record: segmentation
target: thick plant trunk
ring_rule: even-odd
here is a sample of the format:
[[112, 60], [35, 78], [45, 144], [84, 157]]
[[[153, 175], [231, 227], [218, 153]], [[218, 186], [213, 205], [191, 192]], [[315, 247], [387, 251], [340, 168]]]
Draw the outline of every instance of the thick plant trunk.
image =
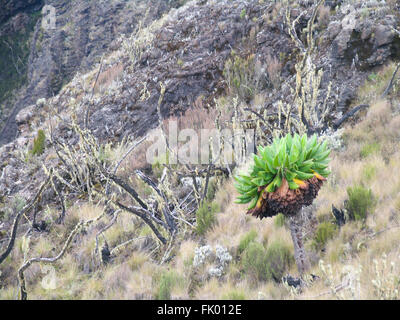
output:
[[309, 269], [310, 265], [304, 246], [303, 239], [302, 229], [303, 224], [302, 213], [302, 208], [294, 215], [289, 218], [290, 230], [294, 246], [294, 255], [296, 263], [300, 276], [302, 275]]

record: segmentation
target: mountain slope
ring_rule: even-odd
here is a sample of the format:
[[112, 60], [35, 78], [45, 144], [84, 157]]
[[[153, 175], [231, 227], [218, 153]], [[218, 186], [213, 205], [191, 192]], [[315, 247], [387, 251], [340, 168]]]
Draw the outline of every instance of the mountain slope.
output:
[[[28, 298], [128, 298], [132, 299], [171, 298], [298, 298], [337, 297], [330, 289], [339, 285], [345, 298], [378, 298], [396, 293], [372, 289], [379, 274], [368, 268], [361, 272], [358, 267], [375, 258], [381, 264], [383, 250], [395, 262], [396, 244], [398, 180], [391, 173], [397, 169], [398, 80], [389, 95], [380, 99], [396, 67], [391, 61], [398, 59], [399, 37], [393, 29], [400, 23], [392, 4], [330, 1], [319, 10], [312, 31], [313, 53], [304, 65], [311, 67], [304, 75], [296, 72], [307, 45], [307, 25], [314, 11], [311, 2], [291, 3], [289, 10], [280, 2], [254, 1], [190, 1], [158, 19], [169, 8], [165, 2], [155, 1], [155, 11], [146, 16], [145, 6], [126, 9], [130, 2], [68, 4], [61, 1], [53, 2], [61, 12], [59, 29], [52, 35], [44, 35], [42, 52], [32, 60], [29, 89], [15, 109], [17, 138], [0, 148], [0, 252], [4, 251], [10, 238], [15, 217], [34, 196], [51, 171], [58, 173], [32, 209], [22, 217], [12, 252], [0, 266], [1, 298], [14, 298], [18, 290], [17, 272], [27, 258], [53, 256], [61, 250], [65, 241], [84, 220], [95, 222], [76, 234], [62, 258], [50, 266], [55, 285], [43, 285], [43, 264], [33, 264], [25, 273]], [[245, 208], [233, 203], [235, 193], [230, 173], [239, 169], [233, 164], [221, 171], [228, 177], [215, 176], [209, 180], [193, 168], [188, 179], [177, 174], [168, 176], [161, 160], [170, 154], [159, 155], [158, 163], [149, 164], [144, 157], [151, 141], [147, 140], [136, 149], [130, 149], [143, 137], [162, 136], [159, 125], [175, 119], [185, 127], [198, 130], [224, 119], [227, 128], [243, 128], [248, 123], [256, 129], [257, 142], [265, 143], [291, 120], [295, 123], [318, 117], [305, 128], [310, 134], [315, 132], [335, 148], [332, 164], [333, 174], [312, 208], [306, 210], [308, 248], [313, 265], [311, 273], [320, 278], [306, 279], [308, 286], [301, 293], [289, 288], [280, 280], [288, 273], [295, 275], [290, 239], [283, 217], [258, 221], [244, 215]], [[163, 208], [163, 196], [188, 203], [183, 216], [175, 216], [178, 233], [170, 237], [171, 224], [165, 214], [180, 206], [174, 202]], [[299, 77], [316, 113], [309, 115], [301, 112], [295, 95]], [[153, 213], [147, 216], [165, 228], [159, 234], [130, 210], [139, 206]], [[360, 123], [335, 132], [346, 112], [364, 103], [362, 110], [349, 119]], [[339, 231], [331, 212], [332, 204], [339, 210], [347, 210], [347, 222]], [[366, 220], [350, 219], [352, 199], [368, 212]], [[200, 188], [210, 185], [203, 203], [196, 203], [196, 180]], [[154, 183], [138, 178], [137, 168], [148, 175]], [[112, 31], [108, 19], [123, 19]], [[319, 119], [322, 106], [328, 106], [326, 118]], [[373, 196], [366, 204], [362, 200], [370, 188]], [[187, 169], [184, 165], [172, 166], [172, 172]], [[292, 115], [282, 113], [282, 106], [289, 106]], [[95, 157], [85, 150], [86, 145], [93, 147]], [[138, 28], [127, 26], [125, 21], [134, 21]], [[109, 207], [109, 203], [120, 204], [119, 210]], [[112, 169], [115, 176], [101, 174]], [[338, 273], [330, 274], [328, 263]], [[128, 34], [115, 37], [123, 29]], [[381, 179], [389, 181], [383, 189]], [[387, 287], [397, 285], [394, 279]], [[165, 246], [160, 239], [168, 238]], [[212, 170], [206, 166], [202, 173]], [[362, 195], [353, 199], [351, 194]]]

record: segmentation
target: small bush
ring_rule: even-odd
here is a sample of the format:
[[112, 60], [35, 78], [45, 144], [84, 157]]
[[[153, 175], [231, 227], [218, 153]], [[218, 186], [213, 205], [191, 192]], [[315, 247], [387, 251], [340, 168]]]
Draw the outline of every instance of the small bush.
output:
[[281, 281], [281, 279], [286, 271], [289, 269], [292, 264], [294, 259], [289, 246], [286, 244], [279, 241], [275, 241], [268, 247], [266, 252], [267, 274], [267, 278], [274, 280], [277, 282]]
[[238, 249], [238, 253], [240, 254], [245, 251], [248, 247], [250, 243], [254, 242], [257, 236], [257, 232], [255, 230], [251, 230], [242, 237], [239, 243]]
[[266, 250], [260, 243], [255, 242], [251, 242], [243, 254], [242, 261], [242, 265], [244, 272], [252, 277], [257, 281], [263, 281], [272, 280], [279, 282], [286, 271], [289, 269], [293, 262], [293, 258], [289, 246], [278, 241], [274, 241]]
[[263, 281], [267, 280], [265, 248], [261, 244], [257, 242], [251, 242], [243, 253], [242, 260], [242, 266], [244, 273], [248, 275], [253, 278], [257, 281]]
[[374, 143], [370, 143], [364, 144], [360, 151], [360, 154], [361, 158], [365, 158], [372, 154], [379, 152], [381, 147], [380, 147], [379, 143], [373, 142]]
[[158, 286], [157, 291], [155, 295], [155, 299], [158, 300], [170, 300], [171, 298], [171, 292], [174, 287], [178, 284], [181, 279], [173, 272], [172, 271], [168, 272], [162, 273], [158, 281]]
[[327, 241], [333, 238], [337, 231], [336, 225], [333, 224], [329, 222], [323, 222], [318, 226], [313, 242], [313, 246], [316, 250], [320, 250], [325, 247]]
[[377, 82], [378, 78], [379, 78], [377, 74], [373, 72], [372, 73], [368, 75], [368, 80], [372, 82]]
[[197, 224], [196, 229], [196, 233], [200, 235], [203, 235], [215, 224], [216, 220], [215, 213], [219, 210], [218, 206], [215, 202], [211, 202], [205, 201], [204, 202], [199, 208], [196, 213], [196, 220]]
[[233, 290], [227, 293], [222, 296], [222, 300], [246, 300], [246, 297], [244, 293], [240, 291], [236, 290]]
[[355, 185], [357, 186], [347, 188], [347, 193], [349, 198], [345, 205], [348, 212], [351, 220], [356, 220], [356, 221], [360, 220], [364, 221], [366, 219], [367, 215], [373, 212], [376, 206], [377, 202], [371, 190], [372, 189], [367, 189], [362, 186]]
[[32, 149], [30, 150], [30, 154], [33, 155], [39, 155], [43, 154], [45, 147], [45, 141], [46, 139], [44, 131], [40, 129], [38, 132], [37, 137], [34, 139]]
[[233, 52], [231, 57], [225, 63], [223, 73], [230, 95], [239, 97], [240, 100], [248, 102], [259, 92], [268, 85], [266, 77], [259, 72], [262, 68], [259, 62], [256, 60], [254, 55], [251, 55], [245, 58], [242, 58]]
[[281, 213], [277, 215], [274, 220], [274, 223], [276, 227], [283, 227], [285, 222], [285, 216]]

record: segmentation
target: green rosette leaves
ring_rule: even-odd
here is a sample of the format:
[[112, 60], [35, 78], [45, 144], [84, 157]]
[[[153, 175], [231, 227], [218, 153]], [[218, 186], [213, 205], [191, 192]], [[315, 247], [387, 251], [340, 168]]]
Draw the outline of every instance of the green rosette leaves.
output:
[[327, 142], [319, 143], [316, 134], [309, 138], [304, 134], [303, 136], [287, 134], [285, 137], [275, 139], [271, 145], [263, 147], [259, 145], [257, 155], [254, 155], [252, 164], [248, 174], [240, 174], [234, 177], [236, 181], [235, 186], [240, 195], [235, 202], [241, 204], [249, 203], [248, 210], [254, 208], [257, 204], [264, 191], [269, 192], [275, 192], [281, 185], [283, 180], [287, 181], [290, 189], [297, 189], [301, 185], [303, 181], [316, 177], [319, 179], [324, 179], [331, 173], [328, 169], [330, 151], [327, 147]]

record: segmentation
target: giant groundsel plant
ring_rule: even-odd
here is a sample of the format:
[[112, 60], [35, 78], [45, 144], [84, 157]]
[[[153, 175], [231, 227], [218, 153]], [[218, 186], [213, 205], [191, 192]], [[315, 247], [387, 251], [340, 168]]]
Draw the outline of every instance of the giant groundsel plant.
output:
[[[292, 237], [295, 245], [295, 257], [301, 274], [305, 268], [303, 263], [296, 258], [296, 245], [298, 251], [304, 250], [301, 239], [301, 230], [299, 230], [300, 212], [302, 208], [311, 205], [323, 183], [330, 173], [328, 169], [330, 151], [325, 143], [319, 143], [315, 134], [309, 139], [306, 134], [302, 136], [288, 134], [284, 137], [275, 139], [271, 145], [263, 147], [258, 146], [258, 155], [254, 155], [254, 159], [248, 174], [241, 174], [235, 177], [237, 182], [235, 186], [240, 195], [235, 203], [249, 204], [247, 213], [260, 218], [271, 217], [280, 213], [290, 217]], [[297, 252], [300, 256], [306, 254], [303, 252]]]

